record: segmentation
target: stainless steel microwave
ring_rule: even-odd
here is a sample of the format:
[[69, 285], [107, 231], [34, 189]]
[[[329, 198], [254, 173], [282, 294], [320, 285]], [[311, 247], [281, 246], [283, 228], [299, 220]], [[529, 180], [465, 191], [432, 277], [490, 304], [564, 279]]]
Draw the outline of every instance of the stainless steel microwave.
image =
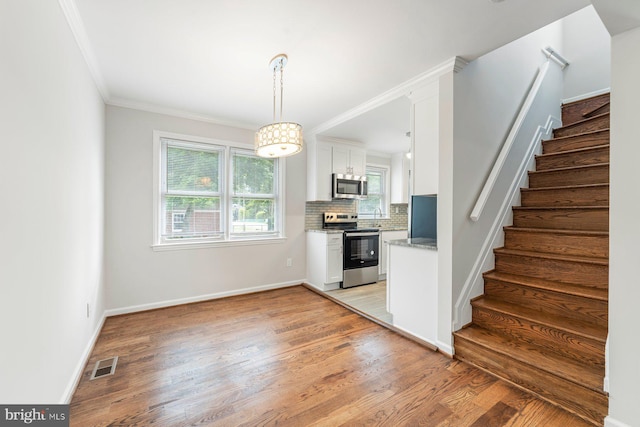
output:
[[332, 173], [332, 197], [335, 199], [359, 199], [367, 196], [367, 181], [366, 176], [361, 176], [340, 174]]

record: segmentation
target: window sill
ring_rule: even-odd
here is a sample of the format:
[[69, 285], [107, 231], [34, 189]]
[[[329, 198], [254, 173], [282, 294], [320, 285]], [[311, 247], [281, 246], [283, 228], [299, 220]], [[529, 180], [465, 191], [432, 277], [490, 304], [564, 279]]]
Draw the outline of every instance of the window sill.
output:
[[279, 244], [286, 241], [286, 237], [269, 237], [267, 238], [260, 238], [229, 240], [190, 242], [164, 243], [151, 245], [152, 251], [169, 251], [180, 250], [199, 249], [217, 247], [245, 246], [249, 246], [271, 244]]

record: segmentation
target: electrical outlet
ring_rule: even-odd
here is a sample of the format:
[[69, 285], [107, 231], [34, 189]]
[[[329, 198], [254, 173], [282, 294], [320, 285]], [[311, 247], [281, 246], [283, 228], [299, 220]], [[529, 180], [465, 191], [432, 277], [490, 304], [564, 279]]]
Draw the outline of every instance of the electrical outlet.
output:
[[287, 258], [286, 262], [286, 266], [289, 267], [293, 266], [292, 265], [292, 258]]
[[90, 316], [90, 304], [88, 303], [86, 303], [86, 315], [88, 319]]

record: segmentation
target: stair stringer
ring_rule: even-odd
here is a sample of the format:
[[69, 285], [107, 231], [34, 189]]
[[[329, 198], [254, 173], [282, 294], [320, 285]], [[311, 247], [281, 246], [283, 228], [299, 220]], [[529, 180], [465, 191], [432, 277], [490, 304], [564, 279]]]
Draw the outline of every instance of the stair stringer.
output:
[[535, 171], [535, 155], [542, 153], [542, 140], [549, 139], [552, 135], [554, 128], [563, 125], [559, 118], [549, 115], [544, 126], [538, 126], [531, 139], [527, 151], [520, 164], [517, 172], [514, 176], [508, 191], [505, 195], [495, 219], [468, 275], [458, 298], [455, 303], [453, 311], [453, 331], [457, 331], [472, 321], [472, 309], [470, 301], [484, 293], [484, 281], [482, 276], [483, 272], [493, 269], [494, 265], [494, 257], [493, 250], [501, 246], [504, 238], [502, 231], [504, 226], [511, 225], [512, 219], [512, 207], [520, 205], [520, 188], [527, 187], [528, 171]]

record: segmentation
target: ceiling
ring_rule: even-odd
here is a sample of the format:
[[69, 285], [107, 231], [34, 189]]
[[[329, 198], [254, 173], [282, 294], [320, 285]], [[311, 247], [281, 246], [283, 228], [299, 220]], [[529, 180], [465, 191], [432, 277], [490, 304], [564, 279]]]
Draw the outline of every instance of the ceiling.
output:
[[[272, 0], [59, 0], [76, 15], [71, 25], [106, 102], [112, 104], [204, 118], [211, 121], [254, 129], [272, 121], [272, 73], [268, 66], [272, 57], [283, 52], [290, 58], [284, 73], [284, 119], [301, 123], [306, 131], [318, 128], [353, 109], [455, 56], [471, 60], [590, 4], [588, 0]], [[408, 149], [409, 101], [402, 98], [321, 132], [325, 135], [364, 142], [370, 149], [383, 153]]]

